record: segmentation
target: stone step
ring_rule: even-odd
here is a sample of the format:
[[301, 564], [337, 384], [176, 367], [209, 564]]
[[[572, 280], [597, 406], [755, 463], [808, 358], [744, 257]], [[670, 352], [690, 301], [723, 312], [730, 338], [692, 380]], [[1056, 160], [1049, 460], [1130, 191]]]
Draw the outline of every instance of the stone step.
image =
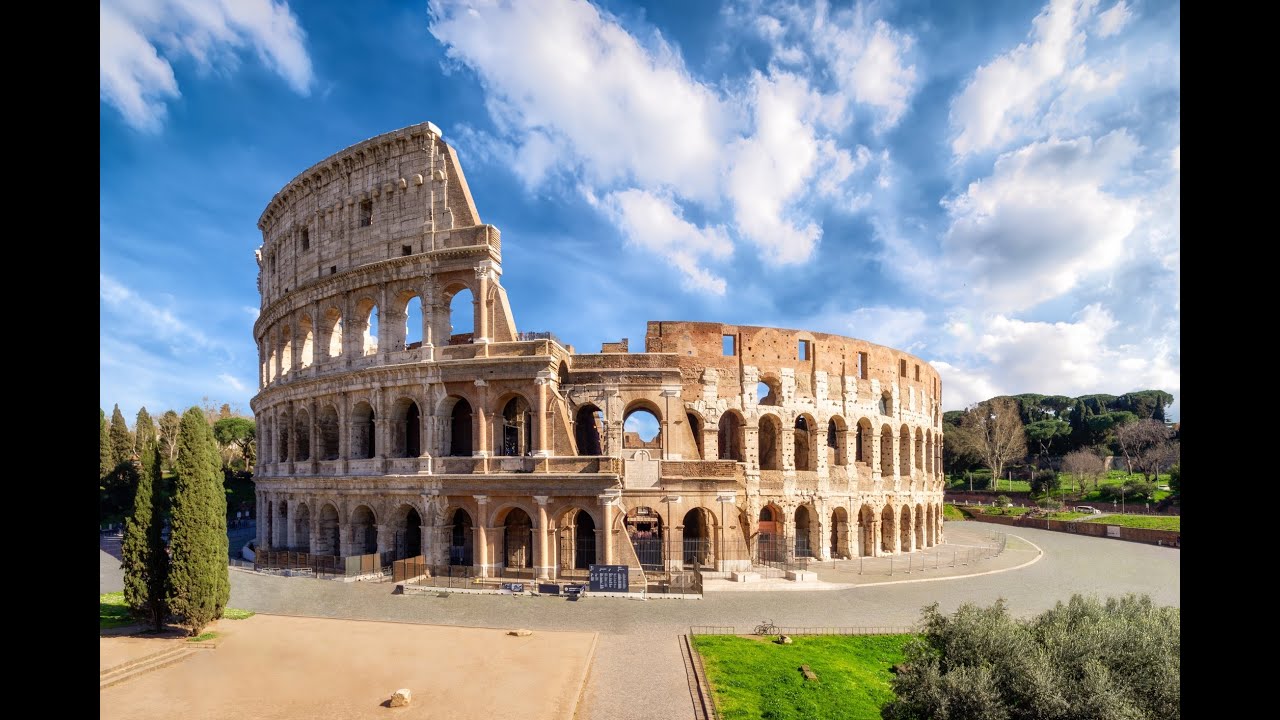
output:
[[199, 650], [183, 646], [178, 646], [110, 668], [100, 673], [100, 690], [125, 682], [139, 676], [179, 662], [196, 653]]

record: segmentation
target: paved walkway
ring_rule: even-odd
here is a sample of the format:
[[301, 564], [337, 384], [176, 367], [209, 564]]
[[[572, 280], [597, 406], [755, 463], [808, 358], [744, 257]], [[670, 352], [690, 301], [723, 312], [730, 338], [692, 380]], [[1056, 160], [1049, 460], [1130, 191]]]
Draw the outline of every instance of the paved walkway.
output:
[[[1026, 528], [998, 528], [977, 522], [948, 522], [946, 533], [949, 544], [1006, 531], [1010, 543], [1004, 556], [972, 565], [965, 574], [938, 581], [926, 571], [903, 576], [863, 576], [855, 587], [824, 591], [755, 592], [708, 592], [703, 600], [651, 600], [646, 602], [594, 597], [575, 603], [556, 597], [392, 595], [391, 584], [349, 583], [269, 576], [233, 570], [231, 606], [267, 612], [324, 617], [383, 619], [446, 625], [599, 632], [596, 654], [578, 720], [627, 720], [631, 718], [692, 719], [693, 713], [677, 638], [692, 625], [729, 625], [747, 631], [764, 618], [786, 626], [912, 626], [925, 606], [937, 602], [942, 612], [952, 612], [965, 601], [985, 605], [1003, 597], [1014, 616], [1032, 616], [1077, 593], [1107, 596], [1131, 592], [1150, 594], [1158, 604], [1180, 606], [1180, 550], [1170, 548]], [[1038, 561], [1024, 564], [1037, 550], [1044, 552]]]

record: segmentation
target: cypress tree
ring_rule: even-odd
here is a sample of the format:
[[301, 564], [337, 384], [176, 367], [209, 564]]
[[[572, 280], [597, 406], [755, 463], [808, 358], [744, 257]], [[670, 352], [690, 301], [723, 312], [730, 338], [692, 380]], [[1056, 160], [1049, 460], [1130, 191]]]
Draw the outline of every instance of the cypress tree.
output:
[[205, 625], [221, 617], [229, 598], [228, 541], [226, 530], [226, 503], [217, 444], [203, 412], [197, 407], [191, 407], [181, 418], [175, 467], [176, 477], [171, 516], [169, 608], [187, 627], [192, 636], [198, 635]]
[[132, 436], [117, 403], [114, 407], [109, 434], [110, 439], [112, 467], [114, 468], [123, 463], [129, 462], [134, 454], [134, 444]]
[[[100, 481], [104, 478], [113, 470], [115, 465], [112, 461], [111, 445], [109, 436], [108, 427], [105, 416], [105, 412], [100, 407]], [[100, 490], [104, 489], [101, 482], [100, 483]]]
[[158, 443], [152, 441], [144, 451], [142, 467], [135, 494], [132, 513], [126, 520], [122, 545], [122, 569], [124, 573], [124, 594], [126, 602], [137, 618], [150, 624], [159, 631], [168, 613], [166, 600], [169, 560], [162, 536], [164, 517], [163, 477], [161, 469], [161, 454]]
[[134, 449], [145, 464], [150, 453], [150, 443], [156, 439], [156, 427], [144, 405], [137, 413], [134, 434], [135, 440]]

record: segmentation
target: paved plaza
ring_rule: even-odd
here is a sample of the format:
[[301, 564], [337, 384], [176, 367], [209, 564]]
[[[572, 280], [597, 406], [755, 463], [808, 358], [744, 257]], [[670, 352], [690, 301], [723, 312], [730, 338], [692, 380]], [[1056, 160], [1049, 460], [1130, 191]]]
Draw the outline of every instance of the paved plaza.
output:
[[[731, 625], [745, 632], [764, 618], [786, 626], [910, 626], [918, 620], [921, 608], [937, 601], [942, 612], [950, 612], [966, 601], [985, 605], [1003, 597], [1014, 616], [1032, 616], [1077, 593], [1105, 596], [1145, 592], [1161, 605], [1180, 606], [1180, 549], [1026, 528], [1008, 528], [973, 522], [947, 522], [947, 545], [910, 561], [911, 573], [899, 570], [906, 558], [896, 558], [894, 573], [834, 567], [819, 570], [819, 580], [846, 586], [838, 589], [743, 592], [717, 591], [710, 586], [703, 600], [631, 600], [591, 597], [575, 603], [558, 597], [394, 595], [391, 583], [351, 583], [271, 576], [233, 569], [231, 606], [282, 615], [379, 620], [449, 626], [598, 633], [593, 661], [577, 716], [580, 720], [625, 720], [631, 718], [694, 718], [678, 640], [693, 625]], [[949, 569], [944, 562], [950, 552], [989, 543], [996, 532], [1007, 532], [1008, 544], [999, 557]], [[103, 551], [100, 576], [100, 592], [120, 589], [119, 564]], [[172, 667], [153, 672], [159, 681]], [[386, 650], [387, 662], [395, 663], [395, 652]]]

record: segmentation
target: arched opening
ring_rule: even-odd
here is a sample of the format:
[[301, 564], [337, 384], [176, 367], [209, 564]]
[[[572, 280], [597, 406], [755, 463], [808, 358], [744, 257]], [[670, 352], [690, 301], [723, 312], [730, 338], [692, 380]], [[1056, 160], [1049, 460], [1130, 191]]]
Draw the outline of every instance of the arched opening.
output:
[[286, 326], [281, 329], [280, 351], [280, 375], [283, 376], [291, 372], [293, 355], [292, 328]]
[[277, 512], [278, 514], [273, 525], [273, 529], [276, 535], [272, 543], [273, 547], [288, 548], [287, 533], [289, 525], [288, 520], [288, 506], [287, 501], [279, 501], [276, 505]]
[[893, 409], [892, 397], [890, 392], [886, 391], [882, 393], [879, 403], [879, 411], [882, 416], [893, 416], [892, 408]]
[[886, 505], [881, 514], [881, 550], [886, 553], [890, 553], [894, 552], [895, 524], [895, 516], [892, 507]]
[[722, 414], [718, 424], [718, 451], [719, 459], [725, 460], [744, 461], [745, 457], [743, 450], [744, 424], [742, 417], [735, 411], [729, 411]]
[[292, 444], [291, 436], [293, 432], [292, 414], [287, 410], [283, 410], [279, 416], [279, 420], [278, 441], [277, 445], [278, 451], [278, 462], [286, 462], [290, 460], [290, 448]]
[[770, 504], [762, 508], [759, 515], [758, 532], [756, 538], [756, 556], [759, 562], [781, 562], [786, 560], [787, 550], [787, 544], [783, 531], [782, 512], [776, 505]]
[[624, 449], [643, 449], [661, 451], [662, 445], [660, 422], [657, 415], [650, 410], [643, 407], [637, 407], [628, 411], [624, 417], [624, 440], [623, 445]]
[[911, 434], [909, 428], [905, 425], [901, 428], [899, 436], [900, 474], [903, 478], [911, 476]]
[[780, 470], [780, 448], [779, 438], [781, 429], [780, 422], [776, 416], [770, 415], [761, 415], [760, 420], [758, 438], [759, 465], [761, 470]]
[[794, 462], [796, 471], [811, 471], [816, 469], [814, 458], [812, 435], [814, 428], [814, 421], [812, 417], [807, 415], [800, 415], [796, 420], [793, 431], [794, 441]]
[[422, 521], [421, 516], [415, 507], [406, 503], [396, 509], [394, 515], [394, 537], [392, 541], [395, 559], [415, 557], [421, 554], [422, 546]]
[[412, 349], [421, 347], [423, 338], [423, 318], [422, 301], [420, 297], [414, 296], [407, 303], [405, 307], [405, 326], [403, 332], [405, 349]]
[[314, 330], [312, 321], [310, 316], [305, 315], [301, 317], [299, 330], [302, 337], [302, 342], [300, 350], [300, 367], [305, 368], [310, 367], [314, 361]]
[[565, 571], [588, 570], [591, 565], [596, 563], [596, 523], [588, 511], [575, 508], [570, 508], [563, 513], [559, 521], [559, 566]]
[[665, 555], [663, 551], [664, 531], [661, 517], [649, 507], [637, 507], [629, 510], [625, 517], [625, 526], [634, 548], [639, 562], [643, 569], [659, 571], [665, 570]]
[[474, 337], [474, 328], [475, 306], [473, 295], [470, 289], [464, 288], [455, 293], [450, 300], [450, 310], [449, 345], [472, 343]]
[[351, 459], [366, 459], [374, 457], [376, 436], [375, 429], [375, 420], [372, 406], [367, 402], [361, 401], [356, 404], [352, 411], [351, 427], [352, 431], [351, 444]]
[[274, 344], [267, 340], [268, 345], [270, 345], [270, 349], [267, 355], [267, 362], [266, 379], [268, 383], [272, 382], [276, 379], [278, 372], [278, 361], [277, 350]]
[[796, 557], [813, 557], [813, 549], [811, 543], [811, 520], [810, 513], [807, 507], [802, 505], [795, 510], [795, 531], [794, 552]]
[[827, 430], [827, 452], [828, 464], [839, 466], [847, 465], [847, 427], [842, 417], [836, 416], [829, 419]]
[[333, 358], [341, 356], [343, 351], [343, 328], [341, 314], [336, 308], [329, 308], [325, 314], [324, 326], [327, 332], [327, 356]]
[[339, 420], [336, 408], [332, 405], [323, 405], [320, 410], [318, 416], [318, 427], [316, 455], [319, 460], [334, 460], [339, 458]]
[[498, 455], [513, 456], [522, 456], [531, 454], [533, 445], [532, 436], [532, 429], [533, 423], [529, 403], [523, 398], [518, 396], [512, 398], [505, 404], [502, 414], [502, 430], [499, 447], [497, 449]]
[[882, 477], [887, 478], [892, 477], [893, 473], [893, 437], [891, 428], [887, 425], [882, 427], [880, 449], [880, 467]]
[[859, 533], [859, 556], [864, 557], [873, 556], [876, 545], [876, 539], [874, 535], [874, 525], [875, 513], [869, 505], [864, 505], [860, 508], [858, 525]]
[[873, 456], [873, 450], [874, 432], [871, 423], [865, 417], [859, 420], [856, 428], [855, 447], [855, 460], [869, 465]]
[[926, 547], [926, 525], [928, 524], [923, 506], [918, 504], [915, 509], [913, 526], [915, 533], [915, 548], [920, 549]]
[[715, 563], [712, 527], [713, 521], [708, 511], [704, 508], [693, 508], [686, 513], [683, 519], [683, 547], [682, 560], [683, 564], [700, 568], [709, 567], [714, 567]]
[[686, 414], [686, 418], [689, 428], [692, 433], [696, 451], [696, 459], [702, 460], [703, 456], [703, 439], [702, 434], [703, 424], [700, 418], [691, 412]]
[[832, 558], [848, 558], [852, 556], [849, 546], [849, 528], [847, 511], [843, 507], [838, 507], [832, 512], [829, 545], [829, 552]]
[[366, 311], [365, 309], [363, 316], [365, 328], [362, 341], [362, 354], [366, 356], [376, 354], [378, 350], [379, 326], [380, 321], [378, 307], [371, 303]]
[[912, 514], [910, 506], [904, 506], [901, 511], [900, 534], [900, 548], [902, 552], [909, 552], [913, 549], [912, 544], [913, 535], [912, 530]]
[[757, 405], [763, 405], [776, 406], [781, 405], [780, 383], [777, 379], [771, 378], [762, 378], [757, 384]]
[[459, 398], [451, 410], [450, 431], [450, 441], [449, 456], [469, 456], [473, 455], [472, 432], [472, 412], [470, 404], [464, 399]]
[[580, 407], [575, 416], [574, 433], [579, 456], [598, 456], [603, 454], [601, 441], [603, 426], [603, 412], [594, 405], [589, 404]]
[[350, 538], [351, 536], [351, 550], [350, 555], [359, 555], [372, 554], [378, 552], [376, 522], [375, 517], [371, 509], [365, 505], [360, 505], [352, 512]]
[[421, 455], [421, 417], [419, 408], [416, 402], [411, 402], [406, 414], [405, 425], [405, 435], [406, 457], [416, 457]]
[[340, 528], [339, 517], [336, 507], [330, 503], [323, 506], [319, 516], [318, 531], [315, 546], [315, 553], [320, 555], [335, 556], [340, 555]]
[[304, 503], [300, 503], [295, 511], [293, 520], [294, 526], [294, 535], [293, 550], [299, 552], [310, 552], [310, 514], [308, 506]]
[[472, 520], [468, 512], [462, 509], [457, 509], [453, 514], [450, 521], [449, 535], [450, 539], [449, 556], [449, 565], [454, 566], [471, 566], [473, 562], [473, 543]]
[[295, 460], [301, 461], [310, 460], [310, 436], [311, 430], [310, 417], [308, 413], [305, 409], [298, 409], [294, 423], [295, 441]]
[[523, 510], [515, 507], [507, 513], [503, 523], [504, 531], [504, 540], [503, 563], [506, 569], [523, 569], [532, 567], [533, 530], [530, 516]]

